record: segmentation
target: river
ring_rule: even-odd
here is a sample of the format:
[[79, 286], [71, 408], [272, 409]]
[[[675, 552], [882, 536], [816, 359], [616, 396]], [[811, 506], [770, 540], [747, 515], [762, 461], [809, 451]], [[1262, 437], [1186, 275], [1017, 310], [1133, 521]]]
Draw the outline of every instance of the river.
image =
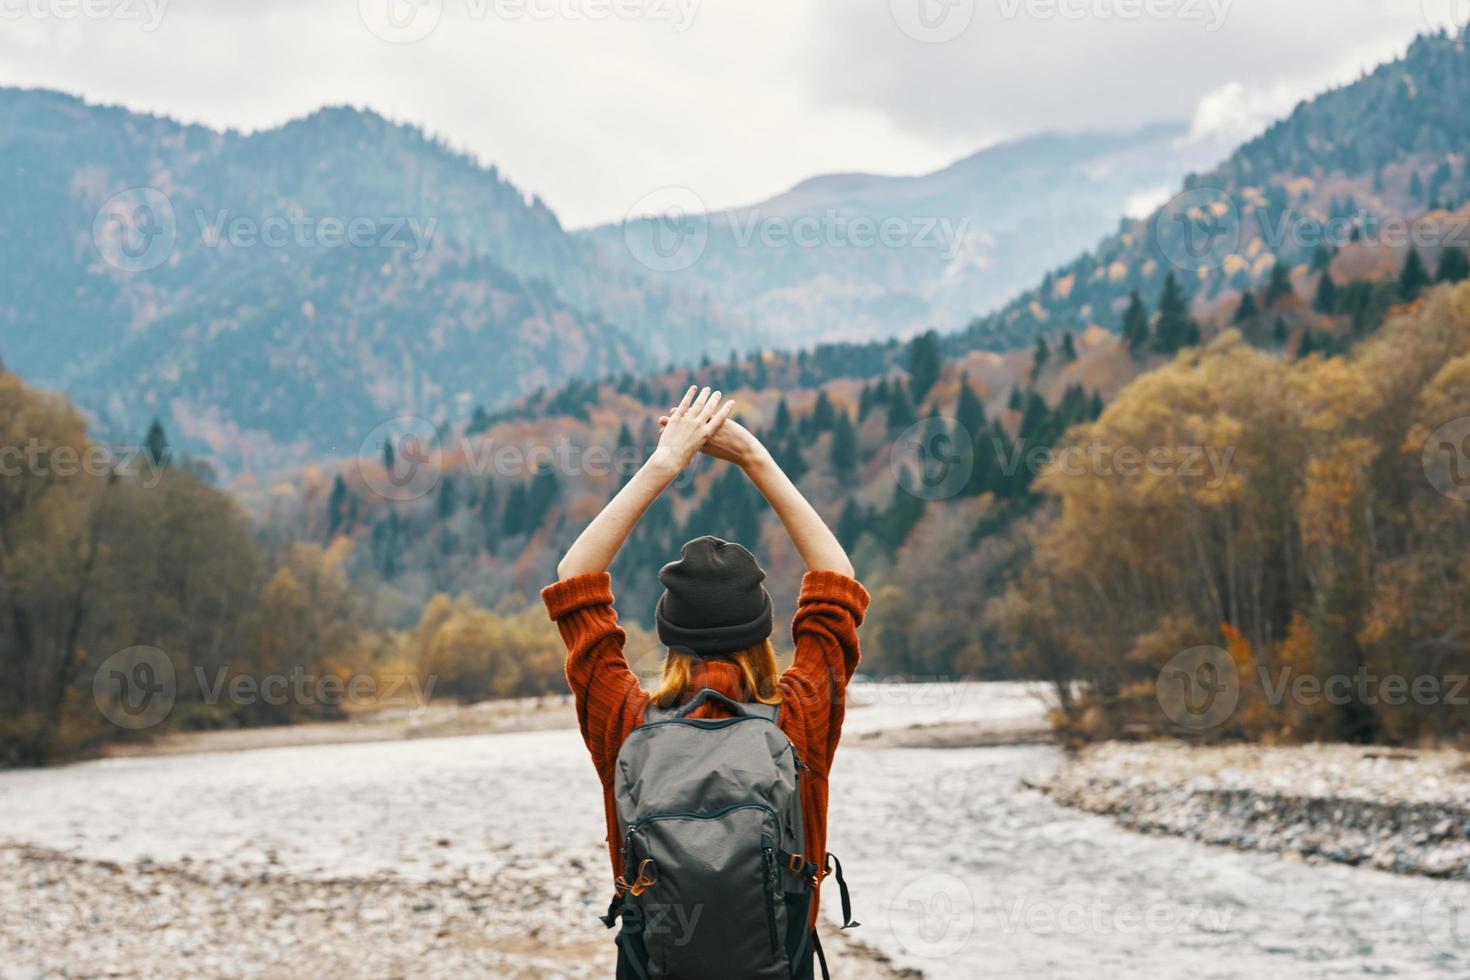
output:
[[[895, 962], [939, 979], [964, 977], [1464, 977], [1470, 974], [1470, 944], [1455, 910], [1463, 908], [1470, 886], [1220, 848], [1124, 831], [1105, 818], [1062, 809], [1024, 785], [1062, 763], [1059, 751], [1047, 746], [952, 749], [864, 748], [864, 733], [939, 721], [1016, 720], [1038, 713], [1033, 690], [1020, 685], [874, 686], [855, 688], [848, 737], [832, 775], [831, 842], [852, 885], [859, 937]], [[547, 876], [573, 856], [595, 880], [605, 853], [597, 783], [575, 731], [561, 730], [375, 743], [274, 748], [246, 752], [109, 759], [43, 770], [0, 773], [0, 838], [112, 862], [223, 864], [238, 870], [269, 869], [306, 877], [397, 875], [430, 881], [462, 873], [493, 874], [512, 855], [544, 856]], [[595, 935], [590, 898], [566, 921]]]

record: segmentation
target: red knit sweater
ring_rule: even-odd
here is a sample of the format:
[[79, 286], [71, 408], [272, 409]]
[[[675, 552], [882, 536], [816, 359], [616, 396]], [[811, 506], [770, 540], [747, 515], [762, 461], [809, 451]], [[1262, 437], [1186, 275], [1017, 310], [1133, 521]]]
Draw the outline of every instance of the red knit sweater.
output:
[[[814, 571], [805, 574], [792, 627], [794, 662], [778, 682], [782, 698], [778, 722], [808, 769], [801, 783], [806, 855], [819, 865], [825, 863], [829, 771], [840, 737], [845, 707], [845, 689], [859, 661], [858, 630], [870, 597], [858, 582], [835, 572]], [[591, 573], [563, 580], [544, 589], [541, 596], [567, 647], [566, 674], [575, 699], [580, 728], [602, 783], [613, 876], [622, 873], [620, 829], [616, 817], [613, 789], [616, 756], [626, 736], [641, 723], [649, 699], [624, 656], [625, 632], [618, 626], [608, 573]], [[691, 689], [710, 687], [736, 700], [745, 700], [738, 667], [731, 663], [711, 662], [694, 668]], [[714, 718], [729, 716], [719, 705], [705, 704], [691, 717]], [[814, 896], [811, 921], [815, 922], [817, 903]]]

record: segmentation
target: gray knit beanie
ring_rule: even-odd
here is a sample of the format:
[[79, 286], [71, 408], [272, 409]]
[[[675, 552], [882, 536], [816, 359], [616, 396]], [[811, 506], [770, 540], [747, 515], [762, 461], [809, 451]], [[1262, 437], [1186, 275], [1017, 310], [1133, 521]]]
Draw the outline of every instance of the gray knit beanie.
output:
[[771, 598], [762, 584], [766, 575], [749, 551], [740, 545], [711, 536], [693, 539], [683, 546], [681, 559], [663, 566], [658, 576], [665, 589], [655, 613], [659, 638], [667, 647], [701, 656], [719, 656], [752, 646], [771, 636], [773, 621]]

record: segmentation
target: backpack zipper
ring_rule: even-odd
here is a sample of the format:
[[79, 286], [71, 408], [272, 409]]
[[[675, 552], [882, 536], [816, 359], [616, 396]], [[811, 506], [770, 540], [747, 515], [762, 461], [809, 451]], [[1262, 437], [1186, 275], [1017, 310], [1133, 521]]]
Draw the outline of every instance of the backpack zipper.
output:
[[665, 819], [717, 819], [739, 809], [754, 808], [763, 810], [771, 814], [776, 820], [779, 828], [779, 817], [774, 808], [764, 803], [745, 802], [730, 805], [713, 811], [668, 811], [647, 815], [627, 827], [630, 834], [650, 823]]
[[766, 907], [770, 950], [772, 954], [778, 953], [778, 933], [775, 912], [775, 890], [777, 886], [778, 875], [773, 847], [768, 844], [763, 848], [764, 852], [766, 876]]

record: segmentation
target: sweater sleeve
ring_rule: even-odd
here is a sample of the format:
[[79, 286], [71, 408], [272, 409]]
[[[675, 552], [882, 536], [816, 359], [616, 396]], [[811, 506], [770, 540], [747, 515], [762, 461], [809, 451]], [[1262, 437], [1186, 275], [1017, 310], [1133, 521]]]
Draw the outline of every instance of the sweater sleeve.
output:
[[804, 576], [792, 628], [795, 654], [793, 664], [782, 676], [783, 703], [799, 710], [807, 756], [803, 761], [825, 778], [829, 771], [840, 736], [845, 710], [845, 690], [861, 658], [857, 633], [870, 599], [866, 591], [858, 582], [836, 572], [810, 571]]
[[608, 572], [584, 574], [563, 580], [545, 588], [541, 594], [550, 618], [556, 623], [568, 653], [565, 670], [575, 701], [579, 727], [604, 785], [611, 783], [617, 752], [628, 729], [637, 724], [647, 698], [624, 655], [626, 633], [618, 624]]

